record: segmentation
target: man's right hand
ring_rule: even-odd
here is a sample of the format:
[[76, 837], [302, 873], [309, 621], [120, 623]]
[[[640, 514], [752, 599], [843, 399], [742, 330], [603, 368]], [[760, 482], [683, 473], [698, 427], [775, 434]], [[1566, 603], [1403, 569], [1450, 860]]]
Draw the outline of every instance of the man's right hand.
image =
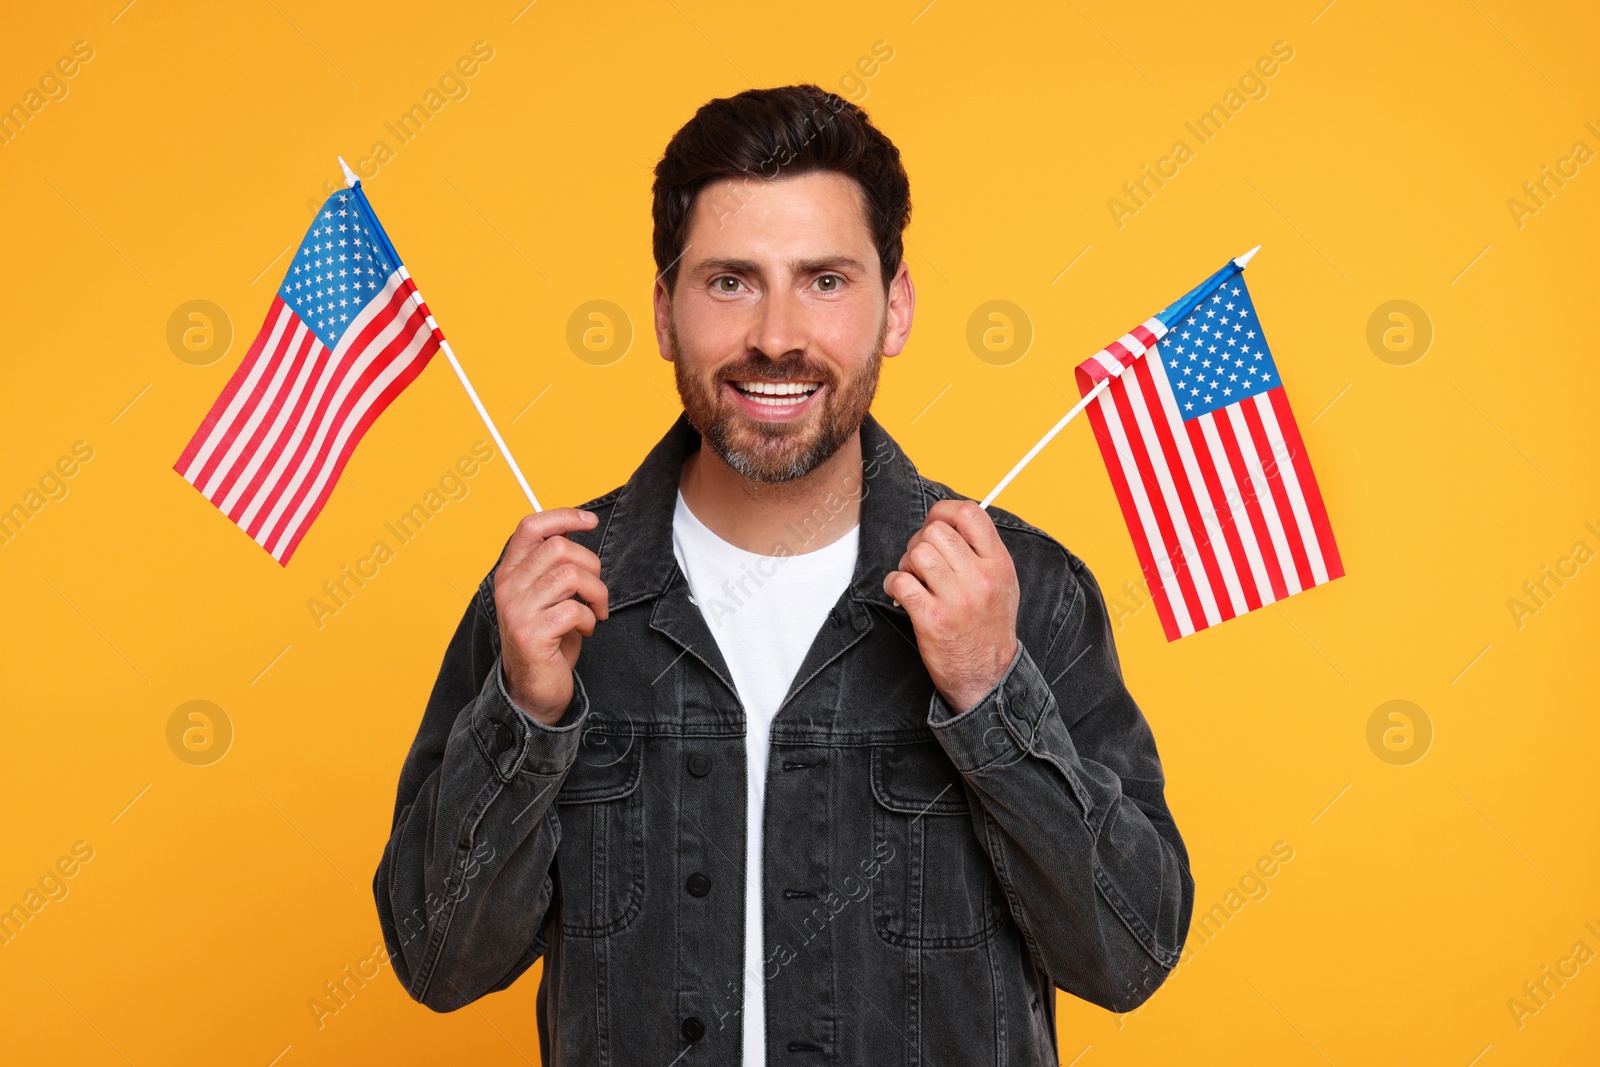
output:
[[608, 617], [608, 591], [601, 580], [599, 556], [565, 537], [565, 533], [592, 528], [598, 520], [595, 514], [570, 507], [546, 510], [522, 518], [495, 572], [495, 596], [500, 628], [502, 663], [507, 691], [515, 705], [535, 720], [552, 727], [563, 717], [574, 692], [573, 670], [584, 636], [592, 635], [598, 621]]

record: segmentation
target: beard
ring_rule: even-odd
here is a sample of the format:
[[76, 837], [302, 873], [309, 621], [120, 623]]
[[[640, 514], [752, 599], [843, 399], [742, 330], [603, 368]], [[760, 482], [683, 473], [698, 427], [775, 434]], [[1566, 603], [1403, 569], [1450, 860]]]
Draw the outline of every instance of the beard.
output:
[[[888, 321], [886, 313], [868, 357], [854, 375], [842, 381], [827, 365], [814, 364], [798, 356], [774, 362], [758, 356], [748, 357], [704, 378], [691, 373], [673, 321], [669, 326], [675, 381], [688, 420], [726, 464], [741, 476], [763, 483], [781, 483], [804, 477], [834, 455], [859, 429], [876, 394]], [[721, 388], [724, 381], [763, 381], [800, 380], [823, 382], [821, 405], [797, 422], [765, 422], [749, 418]]]

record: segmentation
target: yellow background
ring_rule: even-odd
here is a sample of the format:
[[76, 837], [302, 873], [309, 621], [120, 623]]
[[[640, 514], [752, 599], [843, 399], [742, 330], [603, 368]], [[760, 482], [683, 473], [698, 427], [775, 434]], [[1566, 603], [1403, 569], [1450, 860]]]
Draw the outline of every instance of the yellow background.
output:
[[[0, 953], [0, 1057], [8, 1062], [167, 1063], [536, 1062], [535, 967], [509, 990], [442, 1017], [410, 1001], [388, 968], [319, 1024], [308, 1003], [381, 941], [369, 884], [390, 825], [396, 779], [449, 633], [526, 504], [503, 462], [492, 462], [339, 612], [316, 625], [306, 604], [485, 434], [446, 362], [438, 359], [371, 430], [293, 561], [281, 569], [170, 468], [250, 342], [336, 162], [391, 145], [368, 193], [543, 502], [576, 504], [621, 483], [678, 411], [671, 376], [650, 335], [649, 173], [671, 133], [710, 97], [804, 79], [853, 92], [905, 154], [916, 204], [907, 251], [921, 301], [909, 350], [887, 365], [875, 411], [928, 475], [981, 496], [1069, 405], [1073, 365], [1259, 242], [1248, 276], [1332, 517], [1348, 577], [1172, 645], [1150, 609], [1120, 613], [1119, 648], [1129, 685], [1154, 726], [1197, 881], [1197, 921], [1281, 840], [1294, 855], [1140, 1011], [1122, 1018], [1061, 996], [1063, 1063], [1578, 1064], [1600, 1056], [1600, 962], [1590, 962], [1519, 1026], [1506, 1002], [1583, 942], [1600, 952], [1595, 703], [1600, 564], [1590, 562], [1519, 626], [1506, 602], [1600, 528], [1594, 335], [1600, 164], [1589, 163], [1520, 227], [1506, 202], [1580, 141], [1600, 150], [1593, 7], [1480, 0], [1429, 3], [1037, 4], [726, 5], [694, 0], [407, 5], [258, 0], [228, 5], [105, 2], [10, 7], [0, 39], [0, 105], [18, 102], [81, 39], [95, 55], [0, 153], [0, 271], [8, 338], [0, 403], [0, 507], [19, 502], [78, 440], [94, 455], [0, 552], [5, 694], [0, 908], [19, 902], [79, 840], [94, 856]], [[1071, 546], [1114, 597], [1138, 564], [1088, 426], [1073, 425], [999, 500]], [[605, 367], [578, 359], [565, 341], [571, 311], [601, 298], [624, 307], [637, 333], [630, 351]], [[1423, 307], [1435, 330], [1431, 350], [1407, 367], [1380, 361], [1365, 340], [1372, 311], [1395, 298]], [[967, 348], [968, 316], [994, 298], [1024, 308], [1035, 334], [1024, 358], [996, 367]], [[179, 360], [165, 338], [174, 308], [200, 298], [226, 310], [232, 349], [206, 367]], [[235, 733], [221, 761], [192, 767], [168, 748], [167, 721], [191, 699], [219, 705]], [[1392, 698], [1419, 705], [1434, 733], [1422, 760], [1395, 767], [1368, 748], [1368, 717]], [[481, 39], [495, 54], [409, 145], [385, 130]], [[1209, 145], [1182, 126], [1216, 104], [1278, 40], [1295, 53]], [[1182, 137], [1195, 157], [1120, 228], [1106, 202]], [[840, 82], [882, 40], [894, 55], [869, 78]]]

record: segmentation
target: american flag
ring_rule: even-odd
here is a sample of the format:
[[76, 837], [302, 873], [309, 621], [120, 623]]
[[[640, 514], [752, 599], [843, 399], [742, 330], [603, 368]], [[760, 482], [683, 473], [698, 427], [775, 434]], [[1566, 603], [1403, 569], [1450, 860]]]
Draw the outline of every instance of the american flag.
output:
[[1343, 569], [1324, 504], [1279, 375], [1243, 276], [1244, 257], [1233, 261], [1171, 307], [1077, 366], [1080, 394], [1087, 397], [1102, 381], [1113, 379], [1087, 409], [1167, 639], [1174, 640], [1342, 576]]
[[339, 191], [326, 200], [300, 245], [254, 342], [173, 468], [284, 566], [325, 504], [352, 452], [368, 428], [428, 363], [443, 338], [359, 186]]

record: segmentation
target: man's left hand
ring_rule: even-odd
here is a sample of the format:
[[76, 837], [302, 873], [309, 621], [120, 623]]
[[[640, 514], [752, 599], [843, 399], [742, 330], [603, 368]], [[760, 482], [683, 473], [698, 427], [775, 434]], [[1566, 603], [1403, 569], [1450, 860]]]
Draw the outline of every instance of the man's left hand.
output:
[[907, 610], [913, 625], [922, 659], [939, 693], [957, 714], [971, 709], [999, 682], [1016, 654], [1015, 626], [1020, 592], [1013, 562], [988, 513], [972, 500], [940, 500], [929, 509], [924, 525], [911, 537], [896, 569], [885, 577], [883, 589]]

